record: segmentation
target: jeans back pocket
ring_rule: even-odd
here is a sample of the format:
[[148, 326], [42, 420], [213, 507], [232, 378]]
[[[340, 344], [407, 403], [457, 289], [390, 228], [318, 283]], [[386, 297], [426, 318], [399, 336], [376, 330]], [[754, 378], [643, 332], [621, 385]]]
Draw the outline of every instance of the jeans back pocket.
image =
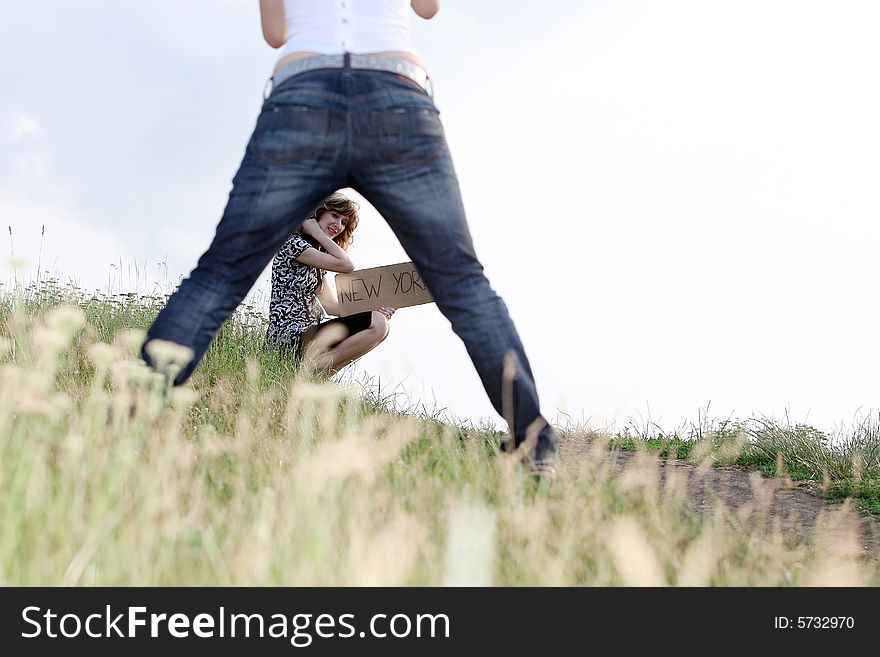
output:
[[371, 111], [370, 116], [371, 135], [376, 149], [382, 161], [402, 164], [423, 165], [448, 156], [448, 148], [438, 110], [426, 107], [398, 107]]
[[259, 158], [275, 164], [291, 164], [299, 162], [316, 162], [324, 158], [323, 149], [327, 147], [327, 138], [329, 134], [331, 117], [329, 109], [297, 104], [272, 104], [265, 106], [257, 121], [256, 127], [249, 143], [249, 149]]

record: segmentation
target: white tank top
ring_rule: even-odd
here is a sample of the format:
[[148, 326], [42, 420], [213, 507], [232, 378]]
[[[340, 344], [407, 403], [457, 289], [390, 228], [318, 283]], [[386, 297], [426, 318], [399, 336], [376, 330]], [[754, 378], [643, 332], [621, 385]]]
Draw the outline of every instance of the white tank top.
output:
[[388, 51], [402, 51], [418, 56], [410, 41], [410, 0], [284, 0], [287, 26], [287, 39], [280, 51], [280, 60], [293, 52], [307, 51], [325, 54], [338, 54], [348, 52], [359, 54]]

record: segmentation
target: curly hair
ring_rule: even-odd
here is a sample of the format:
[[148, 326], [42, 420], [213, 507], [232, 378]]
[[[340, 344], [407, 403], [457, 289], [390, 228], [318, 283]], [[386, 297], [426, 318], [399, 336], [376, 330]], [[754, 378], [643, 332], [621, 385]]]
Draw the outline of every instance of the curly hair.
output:
[[[346, 218], [345, 227], [333, 239], [346, 252], [353, 241], [353, 233], [358, 224], [358, 216], [359, 204], [337, 191], [328, 197], [306, 217], [306, 220], [311, 219], [317, 220], [321, 214], [326, 211], [336, 212]], [[316, 242], [308, 236], [303, 237], [319, 249]]]

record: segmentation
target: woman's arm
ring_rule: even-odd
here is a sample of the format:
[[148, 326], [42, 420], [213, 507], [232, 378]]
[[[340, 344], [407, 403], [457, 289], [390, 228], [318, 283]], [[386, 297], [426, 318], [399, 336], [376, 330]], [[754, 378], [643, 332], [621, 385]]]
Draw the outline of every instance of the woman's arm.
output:
[[411, 0], [411, 5], [417, 15], [424, 19], [430, 19], [439, 11], [440, 5], [440, 0]]
[[343, 249], [330, 238], [321, 228], [315, 218], [304, 221], [302, 228], [303, 233], [314, 238], [324, 248], [326, 253], [314, 248], [308, 249], [295, 259], [296, 261], [313, 267], [340, 273], [349, 273], [355, 270], [354, 264]]
[[[339, 316], [341, 307], [338, 301], [334, 287], [328, 284], [328, 280], [325, 278], [320, 289], [317, 291], [316, 296], [324, 309], [328, 315]], [[395, 308], [387, 307], [381, 307], [377, 311], [384, 315], [387, 319], [391, 319], [396, 310]]]
[[328, 315], [338, 316], [340, 308], [337, 296], [333, 288], [325, 277], [325, 278], [321, 287], [315, 295]]
[[260, 6], [262, 30], [264, 38], [271, 47], [276, 48], [283, 46], [286, 40], [287, 30], [286, 18], [283, 0], [260, 0]]

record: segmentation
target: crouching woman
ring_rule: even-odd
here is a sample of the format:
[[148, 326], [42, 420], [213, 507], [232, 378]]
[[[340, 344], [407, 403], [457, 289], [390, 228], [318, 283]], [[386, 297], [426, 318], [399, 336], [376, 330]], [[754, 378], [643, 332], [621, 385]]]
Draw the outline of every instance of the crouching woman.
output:
[[326, 272], [349, 273], [355, 268], [347, 253], [358, 221], [358, 204], [340, 193], [335, 193], [323, 201], [306, 219], [298, 230], [285, 243], [273, 259], [269, 325], [266, 336], [267, 345], [279, 348], [295, 357], [312, 372], [331, 375], [378, 346], [389, 334], [389, 320], [396, 310], [388, 307], [343, 317], [328, 318], [326, 314], [339, 315], [339, 304], [332, 286], [325, 283]]

